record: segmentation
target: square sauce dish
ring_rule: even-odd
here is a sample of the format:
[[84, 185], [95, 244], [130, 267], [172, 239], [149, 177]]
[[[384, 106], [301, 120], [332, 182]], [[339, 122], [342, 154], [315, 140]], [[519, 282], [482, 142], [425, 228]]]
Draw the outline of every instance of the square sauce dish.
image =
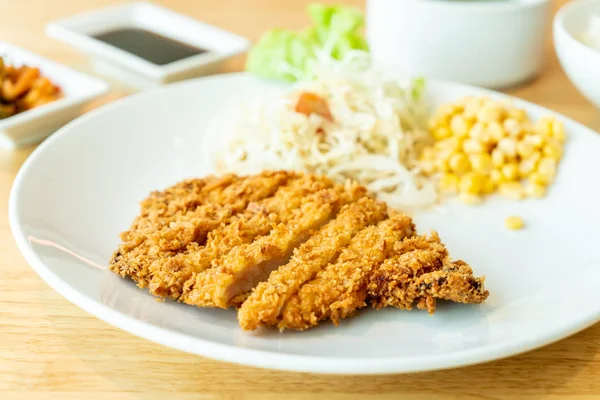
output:
[[77, 15], [49, 23], [46, 28], [46, 32], [49, 36], [67, 43], [92, 56], [93, 65], [98, 72], [110, 75], [133, 85], [144, 88], [213, 73], [217, 71], [222, 63], [233, 56], [243, 53], [250, 47], [250, 41], [235, 34], [156, 5], [144, 2], [134, 2]]

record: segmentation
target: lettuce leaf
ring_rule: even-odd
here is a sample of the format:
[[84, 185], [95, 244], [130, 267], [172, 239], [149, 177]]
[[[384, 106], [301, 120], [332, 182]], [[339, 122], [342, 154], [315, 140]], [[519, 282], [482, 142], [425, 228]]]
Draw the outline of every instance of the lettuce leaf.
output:
[[368, 46], [361, 30], [364, 24], [364, 18], [360, 11], [345, 6], [320, 4], [316, 3], [308, 6], [307, 10], [312, 22], [311, 26], [299, 32], [276, 28], [266, 32], [249, 52], [246, 65], [248, 71], [258, 76], [271, 79], [293, 81], [312, 78], [314, 66], [317, 60], [317, 54], [326, 52], [328, 56], [339, 60], [350, 50], [368, 50]]

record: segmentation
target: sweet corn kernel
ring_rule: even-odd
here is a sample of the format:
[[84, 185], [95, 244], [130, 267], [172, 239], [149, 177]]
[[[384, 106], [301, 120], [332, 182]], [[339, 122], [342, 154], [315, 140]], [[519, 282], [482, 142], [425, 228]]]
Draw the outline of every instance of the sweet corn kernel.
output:
[[476, 122], [470, 129], [468, 134], [471, 139], [480, 140], [481, 140], [483, 132], [485, 128], [484, 124], [480, 122]]
[[462, 148], [462, 145], [463, 139], [456, 137], [451, 137], [441, 142], [439, 142], [443, 144], [445, 150], [453, 152], [460, 152]]
[[520, 125], [515, 119], [509, 118], [508, 118], [503, 123], [505, 131], [511, 136], [512, 136], [516, 137], [520, 135], [522, 131], [521, 130]]
[[463, 203], [467, 205], [474, 205], [481, 204], [483, 200], [482, 197], [475, 194], [465, 193], [460, 193], [459, 196], [459, 200]]
[[496, 122], [500, 120], [501, 116], [501, 112], [499, 108], [492, 103], [488, 103], [483, 106], [477, 113], [477, 120], [480, 122], [487, 123]]
[[504, 130], [502, 126], [499, 122], [493, 122], [487, 125], [486, 131], [489, 136], [492, 143], [498, 143], [504, 136]]
[[495, 182], [494, 182], [490, 179], [485, 179], [483, 183], [482, 189], [482, 193], [485, 194], [490, 194], [494, 193], [497, 188], [497, 186]]
[[511, 109], [508, 113], [508, 117], [513, 119], [519, 122], [525, 122], [527, 119], [527, 113], [522, 109], [518, 109], [514, 108], [516, 109]]
[[450, 172], [449, 164], [448, 163], [447, 159], [442, 158], [440, 157], [434, 161], [435, 168], [440, 172]]
[[448, 127], [444, 126], [439, 127], [433, 131], [433, 138], [436, 140], [443, 140], [452, 136], [452, 133]]
[[526, 135], [523, 140], [530, 144], [535, 148], [542, 148], [545, 142], [544, 138], [540, 135], [538, 134], [529, 134], [531, 135]]
[[520, 124], [521, 128], [521, 129], [524, 135], [536, 134], [535, 131], [535, 127], [533, 123], [532, 123], [528, 120], [525, 121]]
[[501, 171], [497, 170], [494, 170], [490, 171], [490, 178], [489, 176], [490, 181], [497, 185], [504, 181], [504, 177]]
[[503, 151], [498, 148], [496, 148], [491, 152], [491, 156], [492, 162], [494, 167], [500, 167], [505, 164], [506, 160], [506, 156]]
[[525, 224], [522, 218], [518, 216], [510, 216], [505, 219], [505, 227], [512, 230], [519, 230], [523, 228]]
[[434, 115], [434, 118], [438, 119], [442, 119], [451, 117], [455, 112], [457, 108], [455, 104], [448, 103], [440, 106], [436, 111]]
[[531, 156], [535, 151], [535, 147], [531, 144], [524, 140], [522, 140], [517, 143], [517, 154], [522, 158], [526, 158]]
[[519, 168], [517, 164], [513, 163], [507, 163], [501, 167], [501, 171], [504, 178], [509, 181], [515, 180], [518, 178], [519, 174]]
[[545, 186], [537, 183], [533, 183], [529, 182], [525, 189], [526, 193], [529, 197], [541, 198], [545, 197], [546, 193], [546, 189]]
[[462, 116], [467, 120], [472, 120], [470, 121], [476, 120], [478, 112], [480, 108], [479, 104], [472, 102], [468, 102], [470, 103], [465, 104], [464, 110]]
[[478, 173], [486, 174], [492, 170], [493, 166], [492, 159], [490, 155], [486, 153], [474, 155], [470, 156], [470, 163], [473, 170]]
[[539, 162], [537, 169], [537, 173], [538, 172], [545, 175], [554, 176], [555, 175], [557, 163], [554, 159], [545, 157], [547, 158], [542, 158]]
[[500, 194], [510, 199], [515, 200], [522, 200], [525, 196], [525, 192], [523, 187], [521, 183], [516, 181], [511, 182], [504, 182], [499, 185], [499, 190]]
[[553, 139], [550, 139], [546, 144], [543, 149], [543, 152], [544, 156], [551, 158], [558, 161], [562, 158], [563, 151], [561, 146], [560, 143]]
[[517, 141], [511, 138], [504, 138], [499, 141], [498, 145], [498, 149], [500, 149], [506, 156], [511, 157], [515, 157], [517, 154]]
[[535, 126], [535, 128], [536, 132], [546, 139], [550, 139], [553, 135], [552, 134], [552, 122], [553, 122], [551, 117], [541, 117], [537, 122]]
[[460, 175], [466, 173], [470, 168], [470, 164], [467, 156], [461, 153], [455, 153], [449, 158], [448, 163], [451, 170], [456, 173]]
[[522, 178], [525, 178], [535, 170], [537, 166], [537, 160], [533, 159], [523, 159], [519, 164], [519, 173]]
[[462, 145], [460, 144], [458, 139], [454, 137], [451, 137], [446, 139], [436, 142], [433, 147], [436, 150], [440, 153], [450, 154], [454, 152], [462, 150]]
[[540, 151], [536, 151], [529, 157], [528, 158], [528, 159], [533, 161], [537, 163], [536, 164], [540, 161], [542, 157], [542, 153]]
[[472, 139], [468, 139], [463, 142], [462, 146], [464, 151], [469, 154], [473, 154], [482, 153], [484, 150], [483, 144], [478, 141]]
[[453, 134], [459, 137], [467, 136], [469, 131], [469, 127], [465, 118], [461, 115], [454, 115], [450, 121], [450, 129]]
[[545, 172], [536, 172], [531, 174], [537, 174], [538, 176], [539, 183], [546, 185], [546, 186], [550, 184], [554, 179], [554, 174], [549, 173]]
[[544, 186], [548, 185], [552, 180], [552, 178], [538, 172], [532, 172], [528, 177], [528, 181], [532, 184], [536, 184]]
[[459, 192], [463, 193], [476, 194], [480, 194], [482, 190], [484, 180], [482, 176], [474, 173], [468, 173], [460, 178], [459, 187]]
[[457, 175], [449, 173], [445, 174], [444, 174], [440, 180], [440, 187], [443, 191], [448, 192], [452, 192], [454, 193], [458, 191], [459, 179]]
[[552, 124], [553, 138], [557, 140], [561, 143], [564, 143], [566, 139], [565, 129], [563, 123], [557, 120], [554, 120]]

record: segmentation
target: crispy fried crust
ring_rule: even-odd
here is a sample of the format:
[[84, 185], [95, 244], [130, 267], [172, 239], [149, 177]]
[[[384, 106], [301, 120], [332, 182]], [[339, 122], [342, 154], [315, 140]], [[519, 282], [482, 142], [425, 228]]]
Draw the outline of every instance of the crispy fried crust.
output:
[[140, 205], [140, 213], [129, 229], [121, 235], [122, 242], [110, 261], [110, 269], [122, 276], [131, 278], [141, 287], [148, 287], [152, 294], [203, 307], [239, 307], [238, 318], [243, 329], [251, 330], [261, 326], [276, 326], [282, 329], [305, 330], [326, 319], [331, 319], [335, 324], [369, 303], [376, 308], [390, 306], [402, 309], [423, 308], [434, 313], [437, 299], [466, 303], [482, 303], [488, 295], [483, 278], [475, 278], [471, 269], [464, 261], [451, 261], [446, 249], [435, 232], [429, 236], [415, 236], [413, 223], [408, 216], [387, 210], [386, 206], [367, 195], [365, 188], [353, 184], [337, 185], [326, 178], [291, 172], [279, 171], [244, 177], [233, 175], [186, 180], [163, 191], [151, 193]]
[[318, 273], [314, 279], [307, 283], [292, 297], [284, 307], [278, 327], [284, 329], [304, 330], [315, 325], [321, 320], [330, 319], [337, 325], [340, 319], [352, 315], [356, 309], [364, 307], [367, 294], [367, 284], [371, 271], [387, 258], [388, 254], [397, 242], [414, 233], [414, 226], [411, 219], [407, 215], [397, 214], [375, 226], [366, 228], [360, 232], [350, 241], [350, 245], [342, 251], [337, 261], [328, 265]]
[[[108, 268], [124, 277], [129, 276], [141, 287], [146, 287], [151, 279], [150, 266], [155, 260], [171, 257], [191, 243], [204, 243], [209, 232], [245, 208], [250, 202], [260, 200], [271, 195], [295, 173], [285, 172], [266, 172], [256, 176], [241, 178], [230, 176], [221, 179], [209, 178], [203, 183], [196, 181], [185, 181], [168, 189], [162, 193], [155, 192], [141, 204], [141, 216], [134, 222], [134, 228], [122, 234], [123, 243], [113, 255]], [[188, 185], [192, 187], [192, 193], [182, 199], [181, 192], [187, 192]]]
[[369, 197], [364, 197], [354, 203], [344, 206], [336, 218], [327, 224], [295, 250], [290, 262], [282, 266], [270, 275], [268, 281], [260, 283], [253, 291], [252, 295], [244, 302], [238, 312], [238, 319], [242, 327], [247, 330], [256, 329], [259, 325], [274, 326], [278, 324], [278, 317], [282, 308], [288, 299], [297, 292], [304, 283], [314, 278], [317, 273], [328, 263], [337, 257], [340, 252], [349, 242], [355, 234], [367, 226], [374, 224], [387, 217], [387, 209], [384, 203], [379, 202]]
[[481, 303], [486, 299], [489, 293], [484, 287], [484, 278], [475, 278], [471, 269], [464, 261], [451, 262], [446, 247], [441, 243], [438, 234], [434, 232], [429, 236], [417, 236], [396, 244], [392, 256], [383, 262], [370, 276], [368, 287], [369, 301], [374, 308], [382, 308], [388, 306], [409, 310], [417, 303], [418, 308], [425, 308], [432, 314], [435, 310], [436, 299], [442, 299], [465, 303]]
[[267, 279], [270, 273], [281, 265], [287, 263], [296, 247], [309, 238], [313, 230], [318, 229], [329, 221], [343, 205], [351, 202], [364, 195], [364, 191], [348, 190], [340, 185], [334, 188], [320, 191], [311, 196], [298, 208], [293, 211], [293, 217], [286, 223], [277, 224], [269, 234], [259, 238], [250, 244], [237, 246], [225, 257], [208, 270], [196, 276], [194, 288], [184, 300], [188, 304], [225, 308], [232, 307], [232, 299], [253, 289], [258, 283]]
[[212, 263], [228, 254], [231, 250], [237, 246], [250, 243], [259, 237], [268, 234], [277, 223], [287, 222], [292, 215], [292, 211], [301, 204], [305, 197], [324, 189], [330, 188], [334, 185], [329, 179], [316, 177], [309, 175], [305, 175], [291, 178], [286, 185], [280, 186], [274, 196], [255, 202], [249, 203], [245, 211], [231, 219], [230, 224], [223, 224], [209, 233], [205, 245], [188, 246], [187, 250], [177, 254], [172, 257], [155, 261], [150, 267], [152, 278], [149, 287], [152, 294], [162, 297], [170, 297], [176, 300], [183, 294], [190, 291], [194, 283], [195, 275], [211, 267]]

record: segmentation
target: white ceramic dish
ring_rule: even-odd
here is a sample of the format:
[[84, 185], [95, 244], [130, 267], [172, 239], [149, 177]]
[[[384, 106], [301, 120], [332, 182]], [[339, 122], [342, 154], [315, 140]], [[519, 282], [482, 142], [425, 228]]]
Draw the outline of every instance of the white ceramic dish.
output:
[[[46, 33], [53, 38], [66, 42], [92, 56], [94, 65], [99, 72], [112, 75], [135, 86], [146, 87], [213, 73], [228, 59], [247, 50], [251, 44], [248, 40], [225, 30], [204, 23], [162, 7], [147, 2], [133, 2], [70, 17], [49, 23], [46, 28]], [[208, 50], [207, 52], [164, 65], [158, 65], [94, 38], [93, 35], [120, 28], [139, 28], [151, 31], [193, 46]]]
[[[484, 305], [441, 304], [434, 317], [420, 311], [366, 310], [335, 328], [328, 323], [304, 332], [283, 332], [264, 330], [249, 334], [238, 327], [234, 311], [200, 309], [170, 302], [159, 303], [145, 291], [103, 269], [119, 242], [117, 234], [128, 227], [138, 210], [137, 203], [151, 191], [168, 186], [185, 177], [203, 176], [208, 172], [201, 158], [204, 128], [218, 111], [273, 88], [243, 73], [194, 80], [142, 93], [96, 110], [70, 124], [39, 147], [26, 162], [17, 177], [10, 198], [9, 212], [11, 227], [20, 250], [39, 275], [66, 298], [101, 319], [141, 337], [191, 353], [243, 364], [288, 370], [327, 373], [393, 373], [439, 369], [483, 362], [527, 351], [573, 334], [600, 319], [600, 292], [596, 289], [600, 276], [600, 252], [594, 251], [600, 232], [600, 224], [589, 222], [600, 220], [600, 186], [590, 184], [594, 171], [600, 170], [600, 136], [573, 121], [562, 117], [570, 136], [556, 182], [545, 199], [514, 202], [496, 199], [481, 207], [467, 207], [454, 202], [448, 205], [445, 213], [428, 212], [414, 215], [421, 233], [436, 228], [454, 256], [471, 262], [477, 274], [485, 274], [491, 295]], [[437, 103], [467, 95], [496, 94], [457, 84], [430, 82], [427, 94]], [[521, 232], [509, 231], [502, 225], [505, 217], [514, 213], [523, 216], [529, 226]], [[521, 101], [516, 101], [536, 118], [550, 111]]]
[[415, 0], [367, 0], [367, 36], [374, 58], [383, 64], [409, 75], [419, 75], [493, 88], [512, 86], [534, 77], [543, 65], [545, 39], [550, 20], [550, 0], [473, 1]]
[[41, 73], [60, 86], [65, 94], [63, 98], [39, 107], [23, 112], [11, 117], [0, 120], [0, 148], [14, 148], [40, 141], [66, 123], [80, 115], [87, 104], [107, 92], [109, 88], [108, 84], [100, 80], [86, 75], [60, 64], [54, 62], [14, 45], [0, 41], [0, 55], [6, 57], [7, 63], [14, 65], [27, 65], [40, 68]]
[[569, 79], [584, 96], [600, 109], [600, 52], [589, 47], [581, 42], [584, 33], [588, 26], [592, 15], [600, 15], [600, 0], [578, 0], [569, 2], [559, 10], [554, 20], [553, 32], [555, 45], [559, 60]]

